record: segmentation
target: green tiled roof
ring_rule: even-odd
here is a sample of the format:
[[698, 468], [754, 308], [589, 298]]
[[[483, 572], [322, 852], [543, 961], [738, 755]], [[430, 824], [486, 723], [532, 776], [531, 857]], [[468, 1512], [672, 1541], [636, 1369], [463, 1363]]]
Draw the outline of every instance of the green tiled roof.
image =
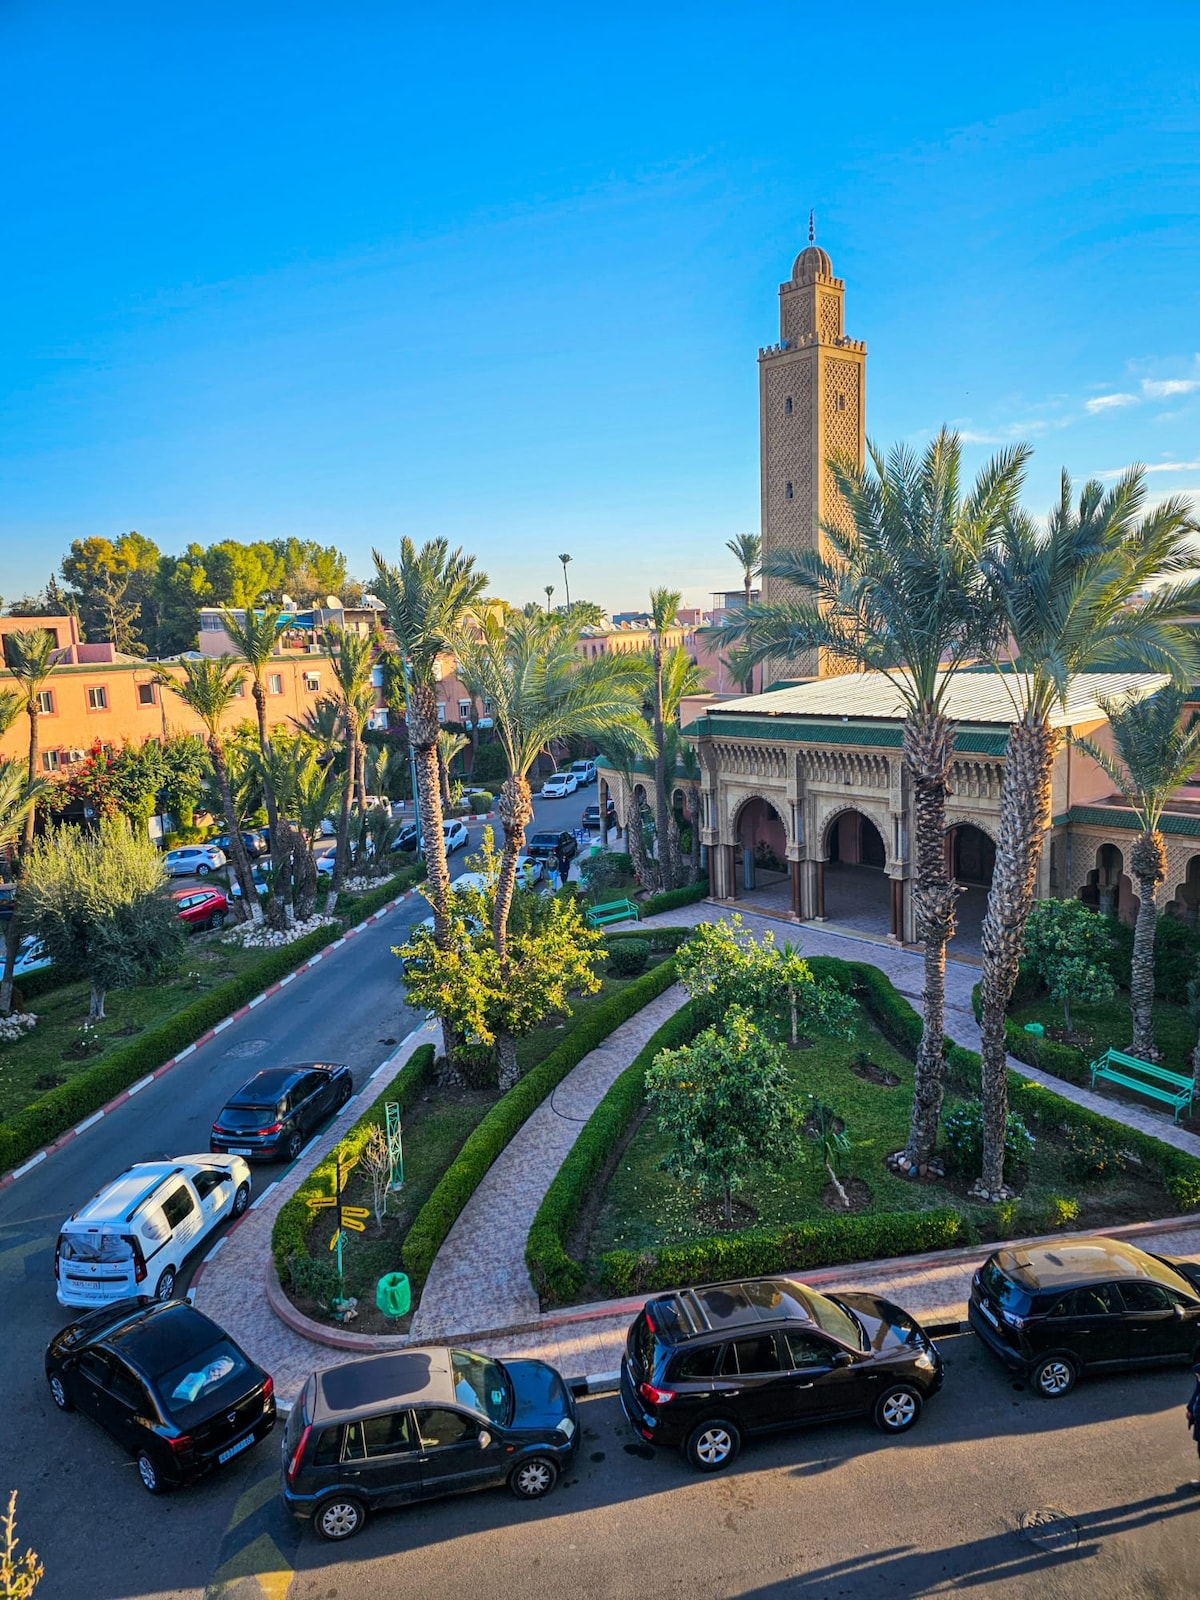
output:
[[[722, 737], [759, 739], [775, 742], [836, 745], [857, 745], [891, 749], [901, 749], [903, 740], [900, 723], [837, 720], [825, 721], [811, 717], [800, 718], [786, 717], [757, 718], [741, 713], [732, 715], [713, 710], [703, 714], [682, 731], [687, 738]], [[956, 732], [955, 750], [965, 754], [1004, 755], [1007, 747], [1007, 730], [961, 727]]]
[[[1140, 826], [1137, 817], [1132, 811], [1121, 808], [1104, 806], [1074, 806], [1067, 812], [1052, 819], [1052, 825], [1074, 824], [1097, 826], [1125, 830], [1136, 830]], [[1159, 831], [1164, 834], [1200, 837], [1200, 816], [1166, 814], [1160, 820]]]

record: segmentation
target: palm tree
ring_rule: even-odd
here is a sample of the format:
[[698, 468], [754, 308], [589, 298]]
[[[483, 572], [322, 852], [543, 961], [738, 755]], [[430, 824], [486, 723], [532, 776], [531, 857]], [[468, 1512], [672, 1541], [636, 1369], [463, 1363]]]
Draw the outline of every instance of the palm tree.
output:
[[451, 790], [450, 773], [451, 765], [455, 759], [467, 746], [469, 741], [465, 736], [444, 728], [439, 731], [437, 743], [438, 760], [441, 779], [441, 789], [443, 805], [448, 808], [451, 803]]
[[658, 873], [662, 888], [670, 890], [676, 887], [674, 865], [668, 845], [669, 806], [666, 778], [666, 756], [663, 687], [665, 653], [662, 636], [675, 622], [682, 598], [680, 592], [661, 588], [650, 591], [653, 637], [653, 721], [655, 784], [655, 823], [658, 848]]
[[[38, 777], [30, 784], [20, 761], [0, 758], [0, 851], [11, 851], [21, 839], [26, 819], [47, 786], [46, 781]], [[0, 1014], [8, 1015], [12, 1008], [13, 974], [20, 939], [15, 905], [6, 934], [6, 954], [3, 981], [0, 985]], [[12, 715], [7, 715], [11, 706], [0, 703], [0, 734], [14, 721], [20, 703], [12, 696], [0, 696], [0, 702], [11, 702]], [[11, 941], [11, 955], [7, 950]]]
[[[44, 629], [12, 631], [4, 636], [5, 663], [18, 685], [18, 699], [29, 720], [29, 735], [26, 783], [31, 787], [39, 777], [39, 735], [40, 693], [55, 664], [54, 657], [58, 648], [53, 633]], [[35, 820], [35, 806], [31, 805], [24, 814], [23, 848], [27, 850], [33, 843]]]
[[345, 738], [339, 701], [331, 695], [323, 695], [299, 718], [291, 718], [294, 728], [315, 742], [322, 760], [329, 761], [344, 744]]
[[350, 867], [350, 814], [356, 786], [360, 789], [359, 804], [360, 813], [365, 810], [360, 765], [361, 731], [363, 723], [363, 705], [371, 688], [373, 646], [367, 637], [336, 628], [328, 630], [327, 638], [332, 651], [332, 665], [338, 691], [340, 721], [345, 737], [345, 770], [334, 867], [329, 889], [328, 908], [332, 908]]
[[547, 613], [551, 608], [551, 603], [554, 590], [554, 585], [545, 585], [544, 592], [546, 596], [546, 608]]
[[1075, 740], [1076, 745], [1101, 767], [1136, 815], [1141, 833], [1130, 854], [1130, 873], [1138, 884], [1139, 907], [1135, 928], [1131, 972], [1132, 1054], [1149, 1061], [1157, 1059], [1153, 1030], [1154, 964], [1157, 886], [1166, 879], [1166, 846], [1157, 826], [1173, 794], [1200, 765], [1200, 716], [1193, 714], [1185, 726], [1180, 722], [1187, 693], [1170, 685], [1154, 695], [1140, 700], [1130, 696], [1117, 704], [1100, 697], [1099, 704], [1107, 716], [1116, 748], [1116, 755], [1087, 739]]
[[[487, 588], [487, 575], [476, 570], [475, 559], [451, 548], [445, 538], [428, 541], [419, 550], [407, 536], [401, 542], [399, 563], [393, 566], [373, 551], [377, 577], [375, 591], [388, 610], [389, 622], [405, 668], [407, 728], [416, 774], [421, 839], [427, 867], [428, 893], [434, 916], [434, 937], [440, 948], [448, 948], [450, 933], [448, 914], [449, 878], [442, 825], [443, 821], [437, 751], [438, 721], [437, 687], [439, 658], [462, 645], [466, 622]], [[447, 1077], [456, 1077], [453, 1034], [443, 1025]]]
[[222, 724], [237, 689], [245, 677], [240, 665], [229, 658], [183, 658], [179, 662], [184, 675], [181, 680], [166, 672], [157, 673], [157, 682], [178, 696], [202, 722], [208, 733], [207, 743], [220, 797], [236, 875], [242, 893], [243, 915], [253, 921], [261, 921], [262, 915], [249, 858], [241, 834], [241, 823], [233, 798], [229, 768], [222, 731]]
[[679, 831], [674, 808], [674, 795], [677, 788], [683, 791], [692, 823], [692, 844], [690, 881], [695, 882], [699, 876], [698, 804], [699, 800], [699, 763], [694, 753], [682, 738], [679, 729], [680, 706], [685, 697], [704, 692], [705, 676], [682, 646], [676, 646], [663, 657], [662, 713], [664, 728], [664, 769], [666, 777], [668, 848], [670, 855], [672, 879], [677, 883], [682, 880], [683, 868], [679, 845]]
[[1069, 475], [1062, 473], [1060, 498], [1043, 533], [1024, 513], [1013, 513], [982, 563], [999, 627], [993, 662], [1013, 707], [1001, 792], [1001, 815], [994, 873], [982, 932], [981, 1039], [984, 1151], [979, 1193], [1003, 1196], [1004, 1137], [1007, 1113], [1006, 1011], [1017, 975], [1050, 808], [1052, 767], [1062, 734], [1053, 722], [1078, 674], [1134, 659], [1151, 671], [1168, 672], [1180, 684], [1191, 684], [1197, 658], [1194, 619], [1200, 606], [1200, 583], [1188, 576], [1196, 564], [1190, 538], [1197, 527], [1186, 501], [1175, 496], [1148, 511], [1144, 472], [1135, 467], [1107, 492], [1098, 481], [1085, 484], [1075, 505]]
[[847, 459], [829, 463], [835, 483], [850, 512], [848, 527], [821, 525], [828, 552], [781, 553], [765, 558], [763, 572], [794, 585], [800, 597], [780, 604], [752, 605], [714, 631], [720, 641], [742, 645], [753, 662], [819, 647], [847, 668], [880, 672], [892, 684], [904, 709], [903, 752], [912, 783], [915, 814], [913, 894], [919, 938], [924, 942], [923, 1032], [915, 1066], [913, 1107], [904, 1160], [917, 1168], [928, 1162], [934, 1148], [944, 1090], [944, 1007], [946, 946], [953, 935], [957, 892], [945, 860], [946, 800], [954, 754], [955, 726], [946, 709], [954, 671], [982, 647], [990, 614], [981, 593], [978, 562], [1016, 503], [1029, 451], [1024, 445], [1002, 451], [985, 466], [966, 496], [961, 489], [961, 450], [958, 436], [942, 429], [920, 458], [898, 445], [886, 457], [871, 444], [865, 471]]
[[[484, 618], [477, 636], [462, 642], [459, 659], [492, 704], [495, 735], [504, 752], [508, 774], [501, 788], [498, 804], [504, 835], [493, 917], [493, 944], [503, 972], [508, 960], [508, 920], [516, 885], [518, 861], [533, 812], [529, 774], [543, 748], [568, 734], [600, 739], [616, 729], [649, 748], [640, 708], [645, 669], [635, 656], [605, 656], [584, 660], [578, 653], [579, 628], [563, 616], [542, 614]], [[515, 1082], [518, 1070], [513, 1036], [500, 1032], [495, 1046], [502, 1089]]]
[[570, 600], [569, 581], [567, 569], [572, 559], [570, 554], [564, 553], [557, 556], [563, 569], [565, 592], [565, 603], [566, 609], [569, 613], [571, 601]]
[[[227, 608], [221, 611], [222, 626], [234, 647], [235, 657], [245, 663], [250, 670], [253, 697], [256, 709], [260, 750], [265, 754], [268, 743], [266, 693], [263, 680], [266, 668], [275, 655], [277, 639], [284, 612], [280, 607], [269, 607], [257, 612], [253, 605], [248, 605], [239, 617]], [[269, 781], [264, 781], [264, 797], [271, 842], [272, 861], [274, 866], [278, 810], [275, 795]]]
[[726, 542], [726, 548], [742, 568], [745, 606], [750, 606], [753, 580], [761, 572], [762, 554], [761, 536], [757, 534], [746, 533], [738, 535]]

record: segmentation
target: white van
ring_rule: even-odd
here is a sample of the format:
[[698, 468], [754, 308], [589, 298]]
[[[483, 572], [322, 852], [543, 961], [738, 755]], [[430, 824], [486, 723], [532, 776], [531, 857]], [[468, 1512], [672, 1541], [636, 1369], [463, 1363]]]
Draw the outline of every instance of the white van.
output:
[[97, 1306], [127, 1297], [151, 1293], [160, 1301], [174, 1296], [177, 1275], [185, 1257], [225, 1219], [242, 1215], [250, 1202], [251, 1170], [243, 1157], [213, 1153], [133, 1165], [62, 1224], [55, 1251], [56, 1298], [63, 1306]]
[[590, 759], [573, 761], [570, 770], [576, 778], [578, 787], [583, 787], [589, 785], [597, 780], [597, 771], [595, 761]]

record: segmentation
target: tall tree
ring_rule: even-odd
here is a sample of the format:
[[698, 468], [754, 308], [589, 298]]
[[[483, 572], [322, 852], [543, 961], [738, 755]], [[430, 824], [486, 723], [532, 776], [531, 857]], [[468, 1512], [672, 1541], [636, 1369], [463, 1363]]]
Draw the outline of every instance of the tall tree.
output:
[[551, 603], [554, 592], [554, 585], [545, 585], [544, 592], [546, 596], [546, 608], [547, 613], [551, 608]]
[[204, 554], [204, 567], [213, 590], [215, 603], [239, 610], [252, 608], [266, 595], [278, 597], [283, 587], [283, 563], [271, 546], [263, 542], [244, 544], [230, 539], [209, 546]]
[[[27, 782], [31, 787], [39, 776], [39, 720], [41, 712], [40, 696], [55, 664], [54, 658], [57, 651], [54, 635], [46, 629], [14, 630], [3, 637], [5, 664], [17, 683], [20, 704], [28, 719], [29, 727], [27, 769]], [[32, 807], [25, 817], [24, 848], [28, 849], [33, 842], [35, 819]]]
[[1135, 926], [1131, 973], [1132, 1053], [1150, 1062], [1157, 1058], [1153, 1029], [1154, 963], [1157, 889], [1167, 875], [1166, 849], [1158, 824], [1173, 794], [1200, 765], [1200, 717], [1193, 714], [1184, 725], [1182, 715], [1187, 693], [1170, 685], [1148, 698], [1127, 697], [1116, 702], [1101, 698], [1099, 703], [1108, 718], [1116, 754], [1092, 740], [1076, 740], [1076, 744], [1101, 767], [1136, 815], [1141, 832], [1130, 853], [1130, 872], [1138, 886], [1139, 908]]
[[762, 544], [760, 535], [751, 533], [743, 533], [726, 542], [725, 547], [733, 556], [742, 569], [745, 605], [750, 606], [753, 581], [760, 574], [762, 559]]
[[78, 608], [80, 622], [86, 638], [95, 641], [108, 640], [123, 650], [134, 644], [157, 574], [160, 557], [155, 543], [134, 531], [114, 540], [95, 536], [73, 542], [61, 565], [62, 575]]
[[[268, 744], [267, 697], [264, 681], [268, 665], [275, 658], [278, 635], [283, 624], [284, 613], [279, 607], [268, 607], [257, 611], [252, 603], [236, 614], [225, 608], [221, 614], [222, 625], [233, 646], [234, 656], [249, 668], [252, 694], [256, 711], [260, 752], [265, 756]], [[268, 776], [264, 776], [263, 789], [271, 843], [272, 865], [276, 865], [276, 835], [279, 817], [276, 799]]]
[[913, 894], [918, 936], [924, 944], [923, 1030], [916, 1062], [911, 1123], [904, 1155], [916, 1167], [926, 1163], [934, 1149], [945, 1087], [944, 1012], [946, 947], [954, 932], [955, 886], [945, 857], [946, 809], [956, 730], [947, 706], [954, 672], [984, 644], [992, 615], [979, 576], [980, 560], [1014, 508], [1030, 451], [1019, 445], [994, 456], [964, 495], [959, 437], [943, 429], [919, 458], [902, 445], [885, 456], [872, 444], [864, 471], [847, 459], [830, 462], [835, 484], [850, 513], [848, 527], [825, 523], [821, 529], [828, 552], [778, 553], [765, 558], [762, 571], [795, 587], [798, 599], [749, 607], [714, 631], [719, 641], [742, 646], [755, 663], [819, 647], [847, 668], [880, 672], [891, 682], [904, 709], [903, 752], [912, 783], [915, 814]]
[[183, 701], [201, 721], [207, 732], [207, 742], [236, 874], [242, 893], [242, 915], [254, 921], [261, 920], [262, 913], [254, 883], [251, 865], [241, 834], [241, 819], [234, 801], [230, 772], [223, 732], [223, 723], [238, 686], [244, 681], [244, 673], [240, 665], [227, 659], [202, 658], [181, 661], [182, 680], [167, 672], [159, 672], [157, 681]]
[[451, 766], [456, 757], [466, 748], [469, 742], [466, 736], [447, 729], [439, 730], [437, 746], [443, 805], [448, 808], [451, 803]]
[[1052, 767], [1063, 734], [1054, 722], [1079, 674], [1133, 661], [1190, 686], [1198, 662], [1194, 619], [1200, 609], [1200, 584], [1192, 576], [1196, 556], [1190, 540], [1198, 528], [1186, 500], [1176, 496], [1149, 510], [1144, 472], [1135, 467], [1108, 491], [1096, 480], [1085, 484], [1075, 503], [1070, 477], [1063, 472], [1060, 495], [1043, 533], [1028, 515], [1014, 510], [984, 556], [983, 567], [998, 625], [994, 660], [1013, 708], [1001, 792], [1001, 814], [994, 872], [982, 933], [981, 1039], [984, 1146], [980, 1193], [1002, 1195], [1007, 1101], [1005, 1015], [1017, 975], [1050, 809]]
[[170, 656], [197, 648], [200, 607], [213, 603], [213, 590], [205, 565], [205, 552], [199, 544], [191, 542], [180, 556], [161, 556], [153, 583], [150, 606], [152, 617], [150, 637], [153, 641], [153, 653], [159, 657]]
[[568, 611], [571, 604], [569, 587], [568, 566], [572, 559], [571, 554], [563, 553], [558, 557], [563, 569], [565, 592], [565, 601]]
[[[367, 637], [340, 629], [329, 629], [327, 637], [333, 652], [332, 664], [337, 688], [341, 724], [345, 737], [345, 769], [334, 869], [330, 883], [328, 907], [332, 908], [350, 866], [350, 817], [355, 788], [359, 778], [362, 719], [361, 708], [364, 690], [370, 688], [373, 659], [372, 645]], [[364, 809], [360, 796], [360, 811]]]
[[678, 591], [658, 587], [650, 593], [653, 637], [652, 654], [653, 678], [653, 720], [655, 791], [655, 824], [658, 852], [658, 875], [663, 888], [669, 890], [676, 887], [674, 864], [668, 847], [669, 801], [667, 791], [665, 721], [663, 692], [665, 656], [664, 635], [675, 623], [682, 597]]
[[[421, 838], [427, 866], [428, 890], [433, 911], [435, 939], [440, 949], [448, 948], [450, 925], [448, 915], [449, 878], [442, 824], [443, 820], [437, 754], [439, 724], [437, 688], [441, 656], [460, 649], [468, 618], [479, 605], [487, 586], [487, 575], [476, 570], [475, 558], [450, 548], [445, 538], [428, 541], [419, 550], [407, 536], [401, 542], [399, 563], [393, 565], [373, 551], [377, 577], [375, 591], [385, 607], [406, 673], [406, 724], [415, 767]], [[453, 1026], [442, 1021], [447, 1078], [456, 1078]]]
[[[0, 849], [12, 854], [16, 848], [15, 875], [19, 883], [22, 856], [32, 845], [36, 803], [47, 787], [38, 772], [37, 720], [39, 687], [52, 668], [53, 636], [43, 629], [10, 633], [4, 637], [5, 660], [20, 686], [18, 691], [0, 691], [0, 735], [4, 734], [24, 709], [30, 720], [29, 750], [23, 786], [16, 786], [17, 763], [4, 762], [5, 780], [0, 796]], [[3, 970], [0, 979], [0, 1015], [9, 1015], [12, 1004], [14, 972], [19, 942], [17, 907], [15, 903], [5, 931]]]

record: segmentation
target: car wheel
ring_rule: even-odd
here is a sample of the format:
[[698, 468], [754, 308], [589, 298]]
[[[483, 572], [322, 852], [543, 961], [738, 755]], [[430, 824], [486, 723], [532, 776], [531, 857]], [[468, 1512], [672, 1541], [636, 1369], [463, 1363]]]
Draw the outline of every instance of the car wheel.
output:
[[314, 1515], [314, 1526], [319, 1536], [331, 1542], [339, 1542], [350, 1538], [360, 1530], [366, 1519], [365, 1509], [361, 1502], [350, 1496], [340, 1496], [324, 1502]]
[[1076, 1364], [1069, 1356], [1055, 1355], [1043, 1358], [1031, 1367], [1029, 1373], [1029, 1382], [1042, 1397], [1051, 1399], [1063, 1397], [1075, 1386], [1078, 1374]]
[[338, 1108], [344, 1107], [351, 1097], [353, 1090], [352, 1082], [346, 1080], [339, 1086], [338, 1101]]
[[68, 1412], [74, 1410], [74, 1404], [67, 1391], [61, 1375], [56, 1372], [49, 1376], [49, 1386], [52, 1399], [59, 1411]]
[[510, 1474], [509, 1481], [510, 1490], [519, 1498], [532, 1499], [540, 1498], [553, 1488], [558, 1478], [558, 1468], [554, 1461], [546, 1457], [538, 1456], [519, 1463]]
[[211, 917], [209, 927], [215, 929], [219, 929], [224, 926], [226, 919], [226, 914], [222, 911], [218, 911]]
[[250, 1199], [250, 1182], [244, 1182], [237, 1187], [232, 1209], [232, 1216], [236, 1218], [242, 1216], [246, 1210]]
[[158, 1301], [163, 1302], [170, 1300], [174, 1295], [176, 1280], [176, 1272], [174, 1268], [169, 1266], [161, 1274], [156, 1285], [154, 1298]]
[[303, 1137], [298, 1130], [294, 1129], [288, 1135], [284, 1147], [285, 1156], [288, 1161], [293, 1161], [297, 1159], [304, 1145]]
[[875, 1404], [874, 1419], [877, 1427], [883, 1432], [889, 1434], [898, 1434], [909, 1430], [919, 1418], [923, 1407], [922, 1397], [917, 1390], [907, 1385], [892, 1385], [881, 1395]]
[[205, 877], [209, 875], [212, 869], [208, 864], [199, 864], [196, 869], [196, 875], [199, 877]]
[[701, 1471], [718, 1471], [733, 1461], [740, 1449], [740, 1433], [734, 1424], [725, 1420], [715, 1419], [701, 1424], [694, 1429], [685, 1444], [685, 1454], [692, 1466]]
[[159, 1494], [163, 1492], [164, 1486], [154, 1462], [146, 1453], [142, 1451], [137, 1458], [137, 1468], [140, 1479], [145, 1489], [152, 1494]]

